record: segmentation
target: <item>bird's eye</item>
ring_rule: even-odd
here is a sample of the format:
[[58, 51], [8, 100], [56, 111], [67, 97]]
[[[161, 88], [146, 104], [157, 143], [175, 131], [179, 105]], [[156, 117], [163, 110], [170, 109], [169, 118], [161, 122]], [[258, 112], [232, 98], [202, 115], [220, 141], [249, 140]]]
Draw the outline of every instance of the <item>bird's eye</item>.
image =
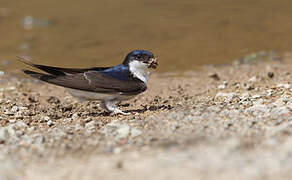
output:
[[141, 58], [141, 54], [137, 54], [136, 57], [137, 59]]

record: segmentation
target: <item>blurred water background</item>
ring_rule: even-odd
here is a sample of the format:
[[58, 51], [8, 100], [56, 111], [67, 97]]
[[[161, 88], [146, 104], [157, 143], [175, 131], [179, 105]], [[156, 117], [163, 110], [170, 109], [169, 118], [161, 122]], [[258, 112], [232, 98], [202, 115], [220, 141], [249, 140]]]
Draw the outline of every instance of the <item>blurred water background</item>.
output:
[[85, 0], [81, 1], [63, 0], [0, 0], [0, 70], [14, 70], [25, 66], [16, 61], [16, 56], [22, 54], [30, 55], [36, 62], [50, 65], [74, 67], [103, 66], [114, 65], [120, 63], [128, 52], [134, 49], [146, 49], [152, 51], [159, 59], [160, 64], [159, 71], [163, 72], [191, 70], [203, 64], [217, 64], [225, 63], [254, 52], [265, 51], [290, 52], [292, 48], [292, 0], [286, 0], [164, 0], [125, 0], [121, 1], [105, 0]]

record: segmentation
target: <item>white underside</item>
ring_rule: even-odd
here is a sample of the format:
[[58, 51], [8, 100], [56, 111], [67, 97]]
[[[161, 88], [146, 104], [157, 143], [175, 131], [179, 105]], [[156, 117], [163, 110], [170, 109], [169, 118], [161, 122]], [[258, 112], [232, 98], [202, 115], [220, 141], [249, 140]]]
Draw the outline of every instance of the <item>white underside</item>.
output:
[[69, 93], [73, 96], [83, 101], [97, 100], [102, 101], [121, 101], [130, 99], [135, 97], [135, 95], [128, 96], [124, 95], [112, 94], [107, 94], [92, 92], [90, 92], [79, 90], [68, 88], [66, 88]]
[[92, 92], [88, 92], [74, 89], [66, 88], [69, 93], [73, 96], [77, 98], [82, 101], [91, 101], [96, 100], [101, 101], [100, 105], [105, 111], [109, 112], [113, 112], [115, 114], [119, 114], [128, 115], [131, 113], [127, 113], [122, 111], [116, 107], [115, 102], [117, 101], [121, 101], [130, 99], [135, 97], [135, 95], [125, 96], [127, 95], [109, 94], [98, 93]]

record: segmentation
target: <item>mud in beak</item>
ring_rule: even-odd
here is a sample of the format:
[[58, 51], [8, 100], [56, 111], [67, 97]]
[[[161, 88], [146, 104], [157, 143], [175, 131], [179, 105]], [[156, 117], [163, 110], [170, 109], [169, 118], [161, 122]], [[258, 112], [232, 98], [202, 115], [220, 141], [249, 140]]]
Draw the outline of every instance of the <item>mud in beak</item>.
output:
[[149, 62], [149, 64], [148, 68], [156, 69], [158, 65], [157, 59], [155, 58], [151, 58]]

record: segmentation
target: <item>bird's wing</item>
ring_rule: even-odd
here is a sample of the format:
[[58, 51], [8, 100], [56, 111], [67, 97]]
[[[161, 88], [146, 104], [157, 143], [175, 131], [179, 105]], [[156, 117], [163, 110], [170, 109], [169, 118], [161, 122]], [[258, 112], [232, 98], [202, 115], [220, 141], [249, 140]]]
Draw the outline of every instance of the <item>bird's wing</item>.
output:
[[83, 73], [79, 73], [62, 75], [56, 76], [58, 75], [49, 75], [35, 72], [26, 70], [24, 70], [24, 74], [25, 73], [35, 78], [39, 79], [43, 81], [68, 88], [76, 89], [81, 90], [93, 92], [106, 93], [113, 94], [136, 95], [146, 90], [147, 88], [146, 84], [138, 79], [124, 80], [120, 80], [99, 72], [95, 71], [88, 71]]
[[19, 60], [20, 61], [24, 63], [33, 67], [35, 67], [39, 69], [52, 75], [56, 75], [56, 76], [72, 74], [81, 73], [91, 70], [99, 71], [104, 70], [109, 68], [111, 67], [102, 67], [84, 68], [79, 69], [77, 68], [64, 68], [49, 66], [42, 65], [36, 64], [32, 62], [31, 61], [28, 57], [24, 56], [17, 56]]

